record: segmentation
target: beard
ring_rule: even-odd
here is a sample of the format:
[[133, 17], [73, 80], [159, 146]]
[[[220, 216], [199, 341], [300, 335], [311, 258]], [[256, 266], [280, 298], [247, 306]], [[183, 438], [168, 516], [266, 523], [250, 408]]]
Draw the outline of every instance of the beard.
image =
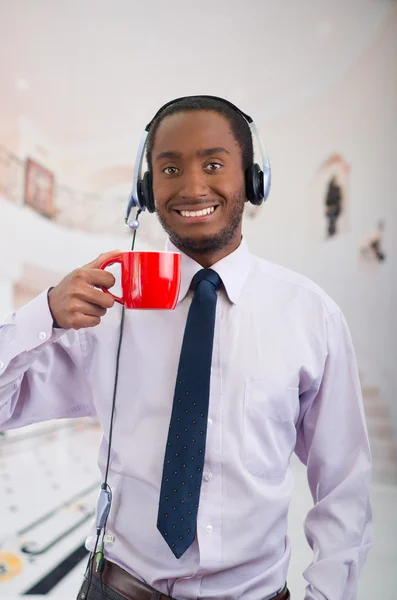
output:
[[223, 249], [231, 242], [234, 237], [236, 231], [240, 225], [243, 215], [246, 198], [244, 190], [239, 190], [230, 200], [231, 209], [227, 226], [216, 233], [211, 235], [203, 235], [199, 240], [193, 239], [189, 236], [183, 236], [170, 229], [167, 223], [161, 215], [157, 212], [157, 217], [162, 227], [169, 237], [172, 243], [183, 252], [201, 255], [210, 254]]

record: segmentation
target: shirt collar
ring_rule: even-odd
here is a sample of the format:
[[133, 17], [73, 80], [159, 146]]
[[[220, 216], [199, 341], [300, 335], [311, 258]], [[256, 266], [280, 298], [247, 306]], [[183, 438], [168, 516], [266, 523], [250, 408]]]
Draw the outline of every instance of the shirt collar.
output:
[[[233, 304], [237, 304], [240, 295], [249, 274], [251, 263], [251, 256], [247, 243], [243, 237], [240, 245], [237, 249], [210, 267], [220, 276], [227, 295], [229, 299]], [[178, 303], [182, 301], [186, 296], [189, 290], [194, 275], [204, 267], [182, 252], [168, 239], [166, 243], [166, 250], [180, 253], [182, 258], [181, 275], [181, 284]]]

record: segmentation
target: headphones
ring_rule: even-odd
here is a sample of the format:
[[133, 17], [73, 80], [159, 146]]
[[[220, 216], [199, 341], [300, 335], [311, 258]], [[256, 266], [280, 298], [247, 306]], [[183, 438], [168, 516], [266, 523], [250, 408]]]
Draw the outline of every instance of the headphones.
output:
[[187, 98], [208, 98], [220, 101], [229, 106], [245, 119], [249, 125], [252, 133], [258, 144], [261, 153], [262, 165], [255, 163], [250, 165], [245, 172], [245, 183], [247, 199], [254, 205], [259, 205], [267, 199], [270, 193], [271, 181], [271, 169], [269, 159], [263, 141], [255, 124], [252, 118], [243, 112], [233, 104], [227, 100], [214, 96], [201, 95], [197, 96], [182, 97], [175, 99], [163, 105], [157, 112], [145, 129], [140, 142], [135, 163], [132, 191], [129, 198], [125, 219], [126, 225], [129, 225], [129, 219], [130, 213], [133, 207], [137, 207], [139, 211], [147, 210], [151, 213], [155, 213], [155, 201], [153, 193], [152, 178], [152, 172], [146, 171], [142, 176], [142, 166], [145, 155], [148, 134], [153, 123], [159, 115], [169, 106]]

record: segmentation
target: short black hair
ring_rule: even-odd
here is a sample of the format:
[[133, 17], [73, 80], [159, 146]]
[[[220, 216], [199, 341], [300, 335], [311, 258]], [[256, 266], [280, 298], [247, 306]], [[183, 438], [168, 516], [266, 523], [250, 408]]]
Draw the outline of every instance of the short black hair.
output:
[[152, 170], [152, 153], [157, 130], [162, 120], [168, 116], [181, 112], [199, 110], [214, 111], [222, 115], [229, 121], [232, 133], [241, 150], [242, 158], [242, 166], [244, 171], [253, 164], [254, 156], [253, 144], [251, 130], [248, 123], [245, 118], [228, 104], [219, 99], [215, 99], [201, 96], [194, 96], [181, 99], [162, 110], [153, 121], [150, 127], [147, 139], [146, 150], [146, 157], [148, 166], [150, 171]]

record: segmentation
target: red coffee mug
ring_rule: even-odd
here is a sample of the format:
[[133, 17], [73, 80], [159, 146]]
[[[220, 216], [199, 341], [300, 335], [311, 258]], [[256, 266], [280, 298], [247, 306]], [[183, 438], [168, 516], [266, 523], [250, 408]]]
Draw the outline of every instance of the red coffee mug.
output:
[[130, 309], [174, 309], [178, 300], [181, 278], [181, 254], [173, 252], [163, 252], [131, 251], [122, 253], [105, 261], [99, 268], [103, 270], [108, 266], [117, 263], [121, 264], [121, 277], [122, 297], [116, 296], [103, 287], [103, 291], [109, 294], [119, 303]]

